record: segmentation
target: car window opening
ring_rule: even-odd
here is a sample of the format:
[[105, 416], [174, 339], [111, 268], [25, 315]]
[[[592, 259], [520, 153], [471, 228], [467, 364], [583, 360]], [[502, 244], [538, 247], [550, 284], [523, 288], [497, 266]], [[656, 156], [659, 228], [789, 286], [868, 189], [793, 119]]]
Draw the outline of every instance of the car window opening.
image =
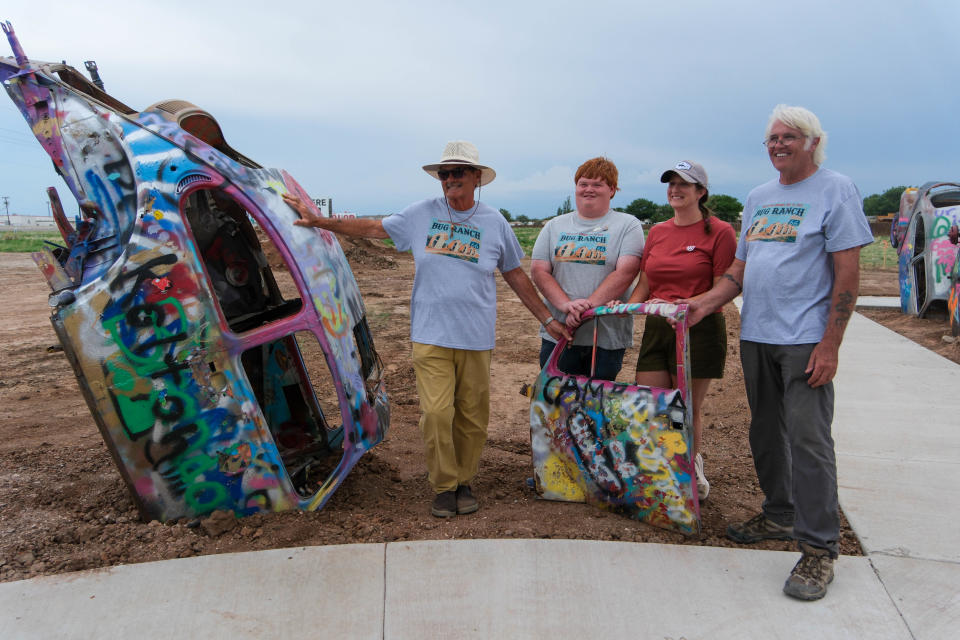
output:
[[242, 353], [241, 362], [286, 470], [298, 493], [305, 498], [314, 494], [339, 465], [343, 452], [343, 429], [336, 386], [317, 338], [308, 331], [301, 331], [246, 350]]
[[[296, 291], [289, 268], [274, 271], [268, 262], [267, 255], [275, 257], [274, 263], [285, 266], [281, 254], [273, 245], [266, 233], [257, 233], [247, 212], [235, 201], [222, 191], [210, 189], [200, 189], [188, 194], [182, 205], [186, 221], [194, 237], [221, 311], [232, 332], [242, 333], [272, 322], [295, 315], [302, 307], [302, 302]], [[286, 281], [282, 293], [278, 278]]]

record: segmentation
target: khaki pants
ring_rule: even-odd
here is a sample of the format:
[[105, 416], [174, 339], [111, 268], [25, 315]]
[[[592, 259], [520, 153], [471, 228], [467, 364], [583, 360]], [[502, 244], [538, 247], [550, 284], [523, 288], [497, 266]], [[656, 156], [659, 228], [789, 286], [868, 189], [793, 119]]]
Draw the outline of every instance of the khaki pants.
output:
[[461, 484], [469, 484], [477, 472], [482, 449], [486, 440], [489, 417], [489, 393], [491, 350], [481, 351], [461, 350], [413, 342], [413, 360], [421, 409], [420, 428], [424, 442], [429, 480], [436, 493], [454, 490]]

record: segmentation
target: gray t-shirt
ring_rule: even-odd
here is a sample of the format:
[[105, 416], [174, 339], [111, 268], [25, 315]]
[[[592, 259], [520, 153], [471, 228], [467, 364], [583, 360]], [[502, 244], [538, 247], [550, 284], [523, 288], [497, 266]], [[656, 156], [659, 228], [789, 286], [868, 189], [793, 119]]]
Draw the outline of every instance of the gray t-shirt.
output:
[[418, 202], [383, 220], [383, 226], [400, 251], [412, 250], [415, 262], [415, 274], [411, 300], [411, 341], [420, 343], [467, 350], [486, 350], [495, 348], [496, 290], [495, 271], [507, 272], [521, 266], [523, 251], [507, 220], [496, 210], [480, 202], [473, 214], [448, 209], [445, 199], [441, 197]]
[[830, 253], [870, 244], [873, 237], [862, 208], [862, 200], [856, 185], [846, 176], [823, 168], [799, 183], [785, 185], [773, 180], [754, 189], [747, 197], [736, 258], [746, 261], [743, 288], [741, 339], [768, 344], [814, 344], [820, 342], [825, 332], [834, 281], [833, 263]]
[[[622, 256], [642, 256], [644, 242], [644, 235], [641, 223], [632, 215], [611, 210], [599, 218], [585, 219], [574, 211], [551, 219], [544, 226], [535, 243], [532, 255], [532, 259], [550, 262], [553, 276], [570, 299], [586, 298], [591, 295], [608, 275], [615, 270], [617, 261]], [[597, 346], [607, 349], [622, 349], [632, 345], [633, 316], [599, 318]], [[573, 342], [577, 345], [593, 345], [593, 320], [578, 328]], [[566, 315], [547, 301], [547, 305], [554, 317], [563, 323]], [[542, 327], [539, 336], [550, 341], [555, 341]], [[629, 291], [623, 294], [622, 299], [626, 301]]]

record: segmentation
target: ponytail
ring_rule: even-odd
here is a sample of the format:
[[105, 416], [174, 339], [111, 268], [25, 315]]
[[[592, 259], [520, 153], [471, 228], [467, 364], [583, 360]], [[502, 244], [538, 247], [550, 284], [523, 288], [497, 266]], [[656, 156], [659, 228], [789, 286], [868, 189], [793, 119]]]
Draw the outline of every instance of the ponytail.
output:
[[711, 222], [710, 218], [714, 213], [710, 208], [705, 205], [709, 197], [709, 193], [705, 190], [703, 197], [702, 195], [698, 202], [698, 207], [704, 221], [704, 230], [707, 234], [711, 233]]

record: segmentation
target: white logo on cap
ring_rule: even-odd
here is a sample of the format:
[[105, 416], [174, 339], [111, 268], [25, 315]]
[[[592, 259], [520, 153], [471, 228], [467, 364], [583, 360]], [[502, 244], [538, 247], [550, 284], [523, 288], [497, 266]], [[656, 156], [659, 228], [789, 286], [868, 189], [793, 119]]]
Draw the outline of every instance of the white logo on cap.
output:
[[681, 161], [676, 164], [675, 169], [683, 170], [687, 170], [691, 169], [691, 164], [685, 161]]

